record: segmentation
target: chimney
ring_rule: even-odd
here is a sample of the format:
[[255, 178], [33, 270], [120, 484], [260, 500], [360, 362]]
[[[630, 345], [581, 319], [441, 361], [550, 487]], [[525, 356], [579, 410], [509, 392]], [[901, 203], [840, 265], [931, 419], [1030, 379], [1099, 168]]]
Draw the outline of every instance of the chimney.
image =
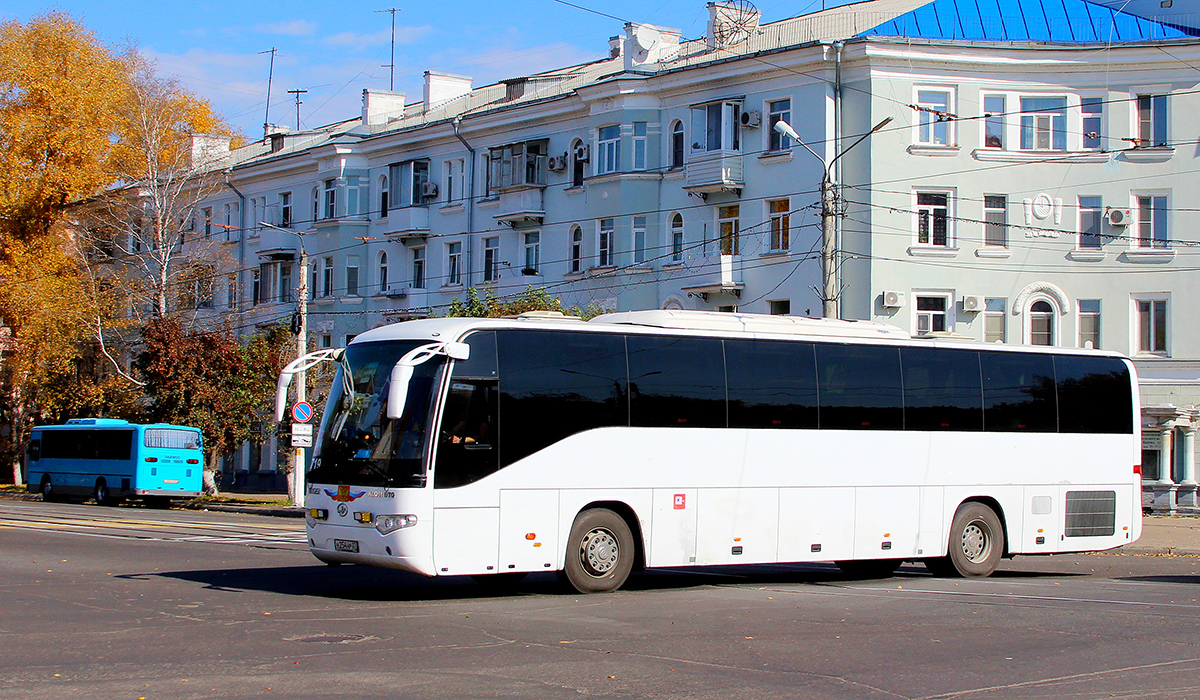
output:
[[195, 169], [200, 169], [215, 166], [230, 155], [231, 136], [193, 133], [190, 136], [190, 166]]
[[444, 103], [470, 93], [472, 86], [472, 77], [432, 71], [424, 71], [424, 110], [427, 111], [436, 105]]
[[614, 36], [609, 38], [610, 54], [610, 59], [614, 59], [621, 56], [624, 39], [622, 36]]
[[362, 99], [362, 126], [372, 126], [386, 124], [389, 120], [403, 117], [405, 94], [396, 92], [364, 89]]

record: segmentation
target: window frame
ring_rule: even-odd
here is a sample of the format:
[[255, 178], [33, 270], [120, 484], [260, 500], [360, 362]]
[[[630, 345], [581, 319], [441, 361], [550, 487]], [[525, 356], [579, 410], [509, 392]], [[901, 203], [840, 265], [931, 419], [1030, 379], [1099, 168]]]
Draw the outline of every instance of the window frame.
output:
[[637, 171], [642, 171], [647, 169], [648, 165], [648, 140], [649, 126], [648, 122], [642, 121], [634, 121], [632, 124], [632, 151], [633, 157], [632, 170]]
[[522, 273], [540, 275], [541, 271], [540, 248], [540, 230], [526, 231], [523, 235], [522, 247], [523, 255], [523, 264]]
[[[955, 327], [955, 296], [953, 290], [914, 290], [912, 307], [912, 327], [914, 336], [922, 336], [937, 332], [953, 332]], [[921, 305], [923, 300], [935, 300], [941, 302], [942, 309], [921, 309]], [[936, 322], [940, 318], [942, 328], [936, 328]], [[922, 328], [922, 319], [928, 319], [926, 327]]]
[[[698, 154], [726, 151], [741, 152], [740, 115], [744, 101], [740, 98], [719, 100], [691, 106], [692, 135], [691, 154]], [[701, 134], [704, 139], [703, 143], [697, 140]], [[715, 118], [716, 124], [712, 123]]]
[[323, 220], [331, 220], [337, 218], [337, 178], [324, 179], [323, 188], [323, 192], [321, 200], [322, 204], [321, 210], [323, 215]]
[[[914, 85], [913, 90], [914, 105], [918, 107], [917, 117], [914, 121], [914, 143], [922, 146], [949, 147], [957, 145], [957, 134], [956, 123], [953, 118], [939, 118], [938, 113], [949, 115], [955, 114], [956, 86], [938, 85]], [[945, 102], [935, 102], [922, 98], [934, 94], [945, 95]]]
[[[736, 256], [741, 254], [740, 243], [740, 204], [734, 203], [715, 207], [716, 227], [718, 251], [722, 255], [731, 255]], [[726, 224], [730, 226], [726, 232]]]
[[290, 228], [293, 222], [292, 199], [292, 192], [288, 191], [279, 193], [280, 201], [280, 226], [283, 228]]
[[791, 124], [791, 106], [792, 100], [790, 96], [772, 100], [767, 100], [765, 104], [768, 117], [766, 126], [767, 136], [766, 153], [786, 152], [792, 148], [792, 139], [788, 136], [778, 132], [773, 128], [777, 122], [782, 121]]
[[[1007, 343], [1007, 314], [1008, 302], [1007, 298], [1000, 298], [991, 297], [985, 298], [983, 338], [984, 343], [998, 342]], [[989, 328], [989, 320], [999, 318], [999, 338], [994, 337], [996, 332]]]
[[[790, 248], [790, 218], [791, 214], [790, 197], [780, 199], [769, 199], [765, 202], [769, 224], [767, 251], [772, 252], [788, 252]], [[782, 204], [782, 210], [777, 209]]]
[[[1077, 197], [1077, 225], [1076, 250], [1099, 251], [1103, 249], [1104, 241], [1102, 234], [1104, 217], [1103, 197], [1098, 196], [1082, 195]], [[1092, 225], [1085, 228], [1085, 218], [1092, 218]]]
[[[986, 93], [981, 94], [981, 103], [984, 107], [983, 111], [987, 115], [981, 122], [981, 147], [986, 149], [1005, 150], [1005, 144], [1007, 140], [1007, 117], [1006, 110], [1008, 102], [1008, 95], [1001, 93]], [[993, 100], [1000, 100], [998, 111], [994, 111], [988, 106], [988, 102]], [[989, 143], [989, 138], [996, 138], [999, 143]]]
[[[956, 227], [954, 223], [956, 200], [956, 193], [955, 189], [935, 188], [922, 188], [913, 189], [913, 243], [915, 247], [926, 249], [957, 249]], [[921, 204], [922, 195], [944, 196], [946, 200], [945, 205], [945, 242], [940, 244], [936, 243], [936, 233], [932, 225], [929, 230], [928, 241], [921, 242], [922, 217], [927, 215], [932, 216], [935, 224], [937, 207], [933, 204]], [[932, 207], [927, 211], [922, 207]]]
[[500, 238], [497, 236], [483, 239], [483, 282], [490, 282], [498, 280], [499, 276], [499, 266], [500, 262], [499, 257]]
[[573, 224], [570, 230], [570, 267], [569, 271], [572, 273], [581, 273], [583, 269], [584, 250], [583, 247], [583, 234], [582, 227], [577, 224]]
[[426, 273], [426, 246], [417, 246], [412, 248], [411, 288], [416, 289], [425, 289], [427, 284]]
[[504, 189], [514, 187], [545, 187], [548, 168], [549, 139], [543, 138], [510, 143], [490, 148], [485, 156], [487, 160], [486, 177], [488, 195], [493, 195]]
[[684, 167], [687, 148], [685, 129], [683, 120], [677, 119], [671, 123], [670, 140], [670, 169], [674, 170], [679, 169]]
[[678, 212], [673, 212], [670, 220], [671, 242], [671, 262], [681, 262], [684, 258], [685, 235], [684, 234], [685, 222], [682, 213]]
[[597, 246], [596, 267], [610, 267], [615, 265], [615, 217], [597, 219]]
[[1152, 90], [1138, 92], [1132, 100], [1134, 109], [1133, 122], [1136, 126], [1136, 136], [1135, 145], [1139, 148], [1168, 147], [1169, 121], [1169, 93]]
[[[1159, 293], [1139, 293], [1131, 295], [1131, 342], [1130, 355], [1148, 357], [1170, 357], [1172, 332], [1171, 313], [1171, 294], [1167, 292]], [[1149, 326], [1150, 331], [1146, 349], [1142, 349], [1143, 341], [1148, 336], [1142, 332], [1145, 325]], [[1143, 322], [1143, 304], [1150, 305], [1146, 310], [1148, 323]], [[1161, 323], [1159, 323], [1157, 305], [1161, 305]], [[1161, 346], [1156, 342], [1161, 334]]]
[[[1171, 250], [1170, 223], [1171, 192], [1162, 190], [1133, 191], [1132, 198], [1134, 218], [1135, 235], [1130, 236], [1130, 248], [1136, 250]], [[1148, 223], [1149, 238], [1142, 234]], [[1148, 210], [1151, 218], [1147, 221], [1144, 217]], [[1148, 202], [1148, 207], [1144, 206]]]
[[[1018, 150], [1029, 152], [1069, 152], [1071, 145], [1068, 138], [1070, 130], [1067, 122], [1072, 112], [1072, 95], [1065, 94], [1026, 94], [1018, 95], [1017, 102], [1020, 108], [1017, 121], [1018, 129]], [[1050, 100], [1062, 98], [1063, 106], [1052, 111], [1047, 108], [1025, 110], [1025, 100]], [[1048, 119], [1045, 130], [1047, 147], [1039, 147], [1043, 119]], [[1025, 146], [1027, 129], [1032, 129], [1029, 145]], [[1061, 140], [1061, 148], [1055, 145]]]
[[460, 286], [462, 282], [462, 241], [455, 241], [446, 243], [446, 273], [444, 286]]
[[[1003, 194], [983, 194], [984, 229], [983, 242], [984, 247], [996, 249], [1005, 249], [1009, 247], [1007, 212], [1008, 208], [1008, 196]], [[998, 198], [999, 206], [995, 205]], [[995, 242], [998, 236], [1000, 242]]]
[[[1027, 299], [1022, 310], [1025, 318], [1023, 341], [1027, 345], [1035, 345], [1039, 347], [1060, 347], [1062, 338], [1060, 321], [1062, 313], [1057, 301], [1048, 295], [1044, 294], [1036, 294]], [[1040, 303], [1045, 303], [1051, 308], [1046, 317], [1049, 324], [1047, 332], [1050, 342], [1047, 344], [1033, 343], [1035, 317], [1041, 319], [1044, 312], [1040, 311], [1034, 312], [1033, 307]]]
[[[1101, 349], [1102, 321], [1102, 313], [1103, 307], [1101, 299], [1076, 299], [1077, 324], [1077, 348], [1087, 348], [1086, 342], [1093, 342], [1092, 349]], [[1087, 338], [1085, 338], [1085, 319], [1094, 319]], [[1085, 311], [1085, 304], [1089, 307]], [[1091, 310], [1094, 303], [1094, 311]]]
[[610, 124], [597, 127], [597, 148], [595, 162], [595, 174], [599, 176], [620, 172], [621, 168], [620, 146], [622, 128], [620, 124]]

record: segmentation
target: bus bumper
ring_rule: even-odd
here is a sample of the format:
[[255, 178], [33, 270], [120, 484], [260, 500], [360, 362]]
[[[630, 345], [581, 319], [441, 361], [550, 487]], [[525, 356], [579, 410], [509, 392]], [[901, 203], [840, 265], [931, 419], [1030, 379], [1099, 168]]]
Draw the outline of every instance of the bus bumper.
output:
[[[318, 559], [327, 563], [351, 563], [371, 565], [403, 570], [428, 576], [435, 576], [430, 547], [429, 526], [423, 524], [382, 535], [373, 527], [341, 526], [309, 523], [307, 530], [310, 552]], [[345, 551], [352, 548], [358, 551]]]
[[155, 496], [179, 498], [195, 498], [201, 495], [201, 491], [176, 491], [160, 490], [138, 489], [132, 489], [129, 493], [136, 496]]

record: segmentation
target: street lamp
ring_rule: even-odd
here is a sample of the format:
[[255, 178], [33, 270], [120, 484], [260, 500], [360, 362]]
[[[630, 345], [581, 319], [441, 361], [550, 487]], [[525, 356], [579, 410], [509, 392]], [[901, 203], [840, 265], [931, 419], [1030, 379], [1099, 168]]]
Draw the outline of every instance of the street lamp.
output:
[[[300, 263], [297, 308], [297, 317], [299, 321], [297, 332], [297, 358], [303, 358], [307, 353], [307, 337], [308, 331], [307, 316], [308, 280], [308, 259], [301, 233], [265, 222], [258, 222], [259, 226], [268, 228], [297, 236], [299, 240], [300, 252]], [[304, 460], [304, 447], [293, 447], [293, 454], [291, 494], [289, 494], [294, 504], [301, 506], [304, 502], [305, 483]], [[306, 401], [306, 383], [305, 372], [302, 368], [298, 373], [297, 392], [297, 403]]]
[[[874, 133], [891, 122], [893, 118], [889, 116], [878, 123], [873, 128], [835, 156], [826, 166], [821, 185], [822, 249], [821, 253], [822, 267], [822, 317], [837, 318], [837, 299], [839, 292], [836, 275], [836, 239], [835, 222], [837, 197], [832, 179], [832, 169], [837, 160]], [[793, 127], [785, 121], [779, 120], [772, 127], [776, 132], [789, 138], [806, 149], [824, 164], [824, 158], [800, 139]]]

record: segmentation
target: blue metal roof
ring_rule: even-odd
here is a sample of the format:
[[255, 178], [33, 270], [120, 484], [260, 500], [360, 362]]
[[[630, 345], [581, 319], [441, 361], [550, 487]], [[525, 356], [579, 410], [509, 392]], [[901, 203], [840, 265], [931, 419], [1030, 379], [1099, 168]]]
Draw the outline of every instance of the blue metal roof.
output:
[[934, 0], [916, 9], [864, 32], [858, 36], [889, 36], [924, 39], [1080, 43], [1128, 42], [1188, 38], [1190, 33], [1177, 27], [1124, 13], [1086, 0]]

